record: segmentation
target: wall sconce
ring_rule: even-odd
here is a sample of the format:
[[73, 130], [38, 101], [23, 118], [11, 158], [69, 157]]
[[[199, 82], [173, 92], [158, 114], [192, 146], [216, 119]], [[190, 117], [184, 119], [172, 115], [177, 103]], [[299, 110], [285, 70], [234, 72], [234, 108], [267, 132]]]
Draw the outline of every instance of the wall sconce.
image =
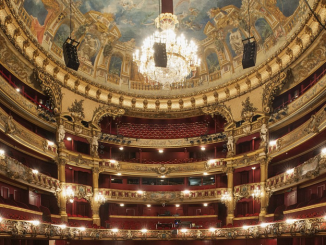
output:
[[222, 195], [221, 200], [221, 202], [227, 206], [228, 204], [231, 200], [231, 195], [227, 192], [226, 192]]
[[326, 157], [326, 147], [322, 149], [321, 152], [321, 157]]
[[289, 169], [285, 172], [289, 175], [293, 173], [294, 173], [294, 168], [290, 169]]
[[252, 196], [254, 200], [259, 200], [261, 196], [261, 193], [260, 188], [259, 190], [257, 186], [252, 193]]
[[97, 196], [97, 198], [96, 198], [98, 203], [102, 204], [100, 205], [105, 204], [106, 200], [103, 194], [101, 193], [100, 192]]
[[5, 151], [2, 149], [0, 149], [0, 158], [2, 161], [5, 157]]
[[71, 204], [72, 203], [74, 202], [74, 192], [70, 186], [69, 186], [64, 193], [64, 194]]
[[40, 172], [38, 170], [34, 169], [32, 171], [33, 174], [38, 174]]

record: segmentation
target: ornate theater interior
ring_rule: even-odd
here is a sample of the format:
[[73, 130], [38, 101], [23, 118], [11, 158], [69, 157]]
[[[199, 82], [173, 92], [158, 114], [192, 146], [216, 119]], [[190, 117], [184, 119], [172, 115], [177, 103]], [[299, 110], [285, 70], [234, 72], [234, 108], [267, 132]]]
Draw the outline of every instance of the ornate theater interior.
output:
[[139, 245], [143, 244], [176, 245], [192, 244], [197, 245], [326, 245], [326, 62], [326, 0], [69, 0], [0, 0], [0, 245], [84, 245], [88, 244]]

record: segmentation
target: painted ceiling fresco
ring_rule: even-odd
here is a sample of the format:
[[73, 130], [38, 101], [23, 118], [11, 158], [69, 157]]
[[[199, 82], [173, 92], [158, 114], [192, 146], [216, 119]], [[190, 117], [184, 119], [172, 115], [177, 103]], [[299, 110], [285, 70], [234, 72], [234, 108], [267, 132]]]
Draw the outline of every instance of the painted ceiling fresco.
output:
[[[179, 25], [176, 32], [185, 34], [187, 38], [196, 40], [201, 47], [202, 64], [200, 74], [215, 74], [214, 79], [220, 79], [240, 68], [243, 48], [242, 39], [248, 37], [248, 1], [250, 1], [251, 17], [250, 21], [251, 33], [258, 42], [258, 61], [277, 50], [303, 21], [304, 15], [307, 8], [303, 0], [174, 0], [174, 14], [178, 15]], [[133, 50], [134, 47], [141, 46], [143, 40], [155, 30], [154, 21], [159, 13], [159, 0], [78, 0], [72, 2], [72, 37], [80, 41], [78, 54], [82, 63], [80, 69], [83, 74], [94, 78], [102, 84], [108, 83], [113, 75], [121, 80], [125, 79], [144, 83], [144, 78], [135, 71], [134, 65], [131, 61], [131, 51], [129, 55], [123, 50]], [[50, 52], [55, 53], [57, 58], [62, 59], [62, 44], [70, 34], [70, 19], [69, 0], [18, 0], [18, 8], [23, 10], [21, 18], [30, 29], [39, 43]], [[206, 42], [210, 38], [214, 42]], [[197, 76], [200, 80], [205, 79]], [[110, 64], [111, 60], [115, 64]]]

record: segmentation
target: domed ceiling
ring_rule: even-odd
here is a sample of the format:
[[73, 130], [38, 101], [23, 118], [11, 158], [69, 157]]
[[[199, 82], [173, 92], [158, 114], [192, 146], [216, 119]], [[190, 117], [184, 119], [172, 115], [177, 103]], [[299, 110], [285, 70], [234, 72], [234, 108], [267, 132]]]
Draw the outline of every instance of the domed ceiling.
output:
[[[157, 85], [154, 81], [148, 81], [139, 73], [136, 65], [132, 60], [132, 54], [136, 47], [140, 47], [144, 39], [155, 31], [154, 21], [159, 13], [159, 0], [81, 0], [72, 2], [72, 37], [80, 42], [78, 53], [81, 63], [78, 73], [86, 78], [103, 85], [127, 92], [144, 94], [149, 93], [153, 94], [158, 93], [168, 94], [198, 91], [221, 84], [244, 74], [251, 69], [243, 70], [241, 65], [243, 48], [242, 39], [248, 37], [248, 1], [234, 0], [201, 0], [174, 0], [174, 12], [177, 16], [180, 23], [177, 30], [178, 33], [184, 33], [187, 38], [195, 40], [200, 47], [198, 54], [202, 58], [202, 63], [195, 74], [183, 84], [175, 84], [171, 87], [171, 91], [156, 91]], [[251, 33], [258, 43], [257, 66], [285, 45], [287, 40], [303, 22], [307, 7], [303, 0], [250, 0], [251, 18], [250, 16]], [[69, 1], [59, 0], [25, 0], [18, 3], [21, 19], [30, 30], [36, 40], [52, 55], [63, 62], [62, 45], [70, 33], [70, 20]], [[152, 90], [148, 91], [149, 86]]]

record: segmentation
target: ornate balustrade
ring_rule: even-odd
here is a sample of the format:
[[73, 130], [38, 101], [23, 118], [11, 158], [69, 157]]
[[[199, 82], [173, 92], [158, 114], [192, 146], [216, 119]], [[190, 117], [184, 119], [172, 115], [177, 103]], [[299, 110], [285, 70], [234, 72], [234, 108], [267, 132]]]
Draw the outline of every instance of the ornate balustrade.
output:
[[163, 204], [172, 203], [178, 203], [182, 202], [185, 203], [189, 203], [203, 201], [215, 201], [221, 199], [222, 195], [226, 192], [227, 188], [207, 189], [203, 190], [187, 191], [143, 191], [121, 190], [100, 188], [99, 191], [104, 197], [108, 201], [119, 202], [145, 203], [143, 202], [151, 203], [159, 203]]
[[93, 195], [93, 190], [92, 186], [83, 185], [74, 183], [64, 183], [66, 184], [62, 184], [62, 190], [64, 194], [64, 195], [68, 196], [69, 194], [67, 190], [70, 189], [72, 194], [71, 198], [72, 197], [76, 197], [79, 199], [85, 199], [89, 201], [90, 201], [90, 199]]
[[268, 190], [275, 191], [288, 188], [292, 186], [306, 181], [314, 177], [316, 177], [326, 172], [326, 157], [322, 155], [317, 155], [300, 165], [286, 172], [267, 179], [266, 183], [266, 187]]
[[6, 219], [2, 220], [0, 234], [2, 237], [25, 238], [50, 239], [54, 240], [58, 239], [77, 240], [139, 240], [201, 240], [232, 239], [242, 239], [273, 238], [295, 236], [303, 236], [322, 235], [326, 230], [326, 223], [324, 218], [316, 218], [292, 220], [288, 222], [282, 222], [268, 223], [261, 225], [256, 225], [243, 227], [198, 229], [182, 229], [175, 232], [172, 230], [146, 230], [148, 229], [136, 230], [102, 229], [79, 227], [68, 227], [65, 225], [57, 225], [41, 223], [34, 221], [23, 221]]
[[60, 190], [60, 185], [59, 180], [56, 179], [41, 173], [37, 173], [30, 168], [26, 166], [14, 159], [7, 156], [5, 156], [4, 159], [0, 159], [0, 172], [4, 175], [19, 182], [27, 184], [31, 186], [51, 192], [55, 192]]
[[173, 164], [148, 164], [125, 162], [119, 161], [112, 159], [106, 159], [94, 158], [90, 156], [66, 150], [62, 150], [60, 154], [66, 157], [69, 165], [79, 166], [90, 169], [98, 165], [100, 172], [115, 174], [120, 173], [125, 175], [150, 176], [157, 177], [162, 175], [169, 176], [183, 176], [201, 174], [205, 173], [214, 174], [226, 171], [226, 162], [229, 162], [229, 167], [240, 168], [245, 166], [254, 165], [265, 160], [266, 155], [263, 148], [256, 151], [246, 154], [229, 158], [211, 159], [207, 161]]
[[18, 123], [0, 107], [0, 130], [21, 144], [38, 152], [39, 153], [47, 156], [53, 158], [57, 155], [57, 146], [53, 143], [42, 137], [25, 128], [25, 127]]
[[274, 157], [283, 153], [290, 149], [291, 149], [301, 144], [310, 139], [316, 135], [325, 128], [326, 124], [326, 112], [323, 107], [314, 115], [312, 115], [311, 119], [306, 122], [289, 133], [278, 139], [274, 141], [274, 145], [270, 146], [269, 149], [270, 157]]
[[[260, 192], [262, 188], [260, 183], [250, 183], [246, 184], [234, 186], [234, 190], [233, 193], [236, 202], [242, 199], [243, 198], [248, 198], [258, 194], [254, 191], [256, 191]], [[259, 198], [261, 196], [255, 196]]]

